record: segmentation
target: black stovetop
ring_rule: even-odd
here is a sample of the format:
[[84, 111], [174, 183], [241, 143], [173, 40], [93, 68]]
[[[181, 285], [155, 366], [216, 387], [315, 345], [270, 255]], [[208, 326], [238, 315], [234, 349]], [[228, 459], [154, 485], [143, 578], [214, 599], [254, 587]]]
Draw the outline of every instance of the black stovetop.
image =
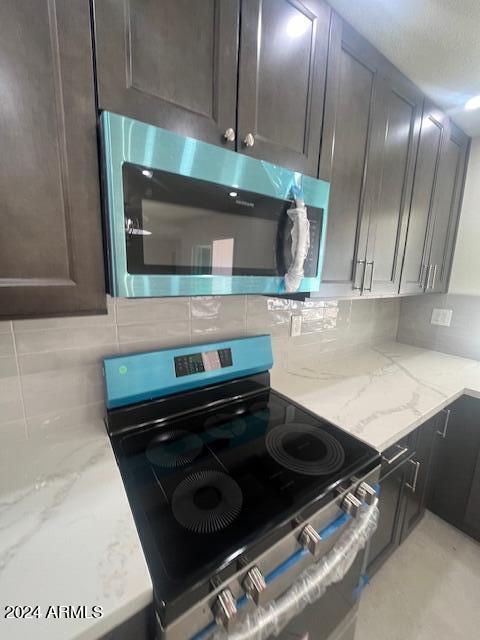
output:
[[112, 440], [154, 584], [155, 597], [165, 624], [210, 591], [214, 575], [221, 581], [237, 571], [241, 560], [252, 559], [291, 529], [293, 520], [300, 512], [307, 517], [330, 499], [336, 486], [364, 468], [379, 456], [375, 451], [349, 434], [322, 420], [267, 387], [247, 397], [229, 401], [213, 408], [204, 408], [154, 424], [149, 424], [112, 436]]

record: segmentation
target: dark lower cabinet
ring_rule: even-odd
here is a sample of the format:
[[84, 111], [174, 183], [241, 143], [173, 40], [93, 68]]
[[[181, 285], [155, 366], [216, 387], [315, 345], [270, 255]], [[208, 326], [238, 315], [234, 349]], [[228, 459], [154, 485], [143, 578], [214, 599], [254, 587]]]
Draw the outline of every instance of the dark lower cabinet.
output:
[[96, 122], [89, 3], [84, 0], [3, 0], [0, 4], [0, 54], [3, 88], [0, 103], [0, 222], [0, 318], [12, 318], [106, 312], [106, 308], [97, 153]]
[[[411, 453], [400, 460], [398, 465], [393, 464], [392, 470], [388, 469], [388, 463], [380, 482], [380, 491], [379, 506], [380, 516], [377, 529], [370, 542], [367, 573], [370, 577], [377, 572], [399, 545], [402, 521], [403, 499], [408, 468], [411, 457]], [[403, 444], [398, 446], [403, 448]]]
[[438, 431], [435, 445], [431, 495], [428, 502], [428, 508], [440, 517], [480, 541], [480, 399], [464, 396], [454, 403], [445, 414], [445, 419]]
[[370, 544], [368, 575], [373, 575], [385, 562], [395, 550], [406, 538], [420, 521], [425, 512], [431, 476], [432, 450], [436, 431], [441, 420], [441, 413], [427, 421], [420, 427], [384, 453], [383, 458], [379, 503], [380, 517], [377, 530]]
[[421, 519], [425, 511], [430, 486], [432, 453], [435, 435], [444, 414], [439, 414], [422, 425], [410, 436], [410, 445], [415, 451], [414, 456], [409, 459], [406, 474], [404, 496], [404, 512], [402, 518], [402, 528], [400, 538], [400, 544], [410, 534]]

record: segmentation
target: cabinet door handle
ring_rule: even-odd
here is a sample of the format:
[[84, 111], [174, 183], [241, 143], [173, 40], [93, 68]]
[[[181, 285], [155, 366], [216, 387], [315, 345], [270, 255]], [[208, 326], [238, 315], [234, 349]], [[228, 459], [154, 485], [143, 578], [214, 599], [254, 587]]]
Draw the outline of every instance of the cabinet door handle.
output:
[[233, 128], [229, 127], [230, 128], [227, 128], [224, 134], [224, 138], [228, 141], [230, 142], [234, 142], [236, 137], [235, 131]]
[[249, 132], [250, 133], [247, 133], [243, 141], [245, 146], [248, 147], [253, 147], [255, 142], [255, 139], [253, 134]]
[[390, 458], [384, 457], [386, 456], [382, 455], [382, 459], [388, 464], [392, 464], [406, 453], [409, 451], [408, 447], [401, 447], [400, 445], [396, 444], [395, 446], [400, 450], [394, 455]]
[[361, 292], [366, 291], [370, 292], [372, 291], [373, 281], [374, 272], [375, 262], [374, 260], [370, 261], [366, 261], [365, 272], [367, 268], [366, 267], [371, 266], [370, 284], [369, 288], [368, 288], [364, 286]]
[[[356, 263], [354, 277], [354, 284], [353, 289], [363, 291], [364, 282], [365, 278], [366, 264], [366, 260], [357, 260]], [[364, 265], [362, 277], [361, 281], [360, 286], [356, 286], [357, 278], [358, 266], [360, 265]]]
[[433, 276], [431, 288], [434, 289], [435, 287], [436, 278], [438, 266], [439, 265], [435, 264], [433, 270]]
[[414, 494], [416, 491], [418, 479], [419, 471], [421, 464], [419, 461], [413, 460], [412, 459], [408, 461], [415, 466], [415, 471], [414, 476], [413, 483], [411, 484], [407, 482], [406, 485]]
[[448, 427], [449, 422], [451, 413], [451, 409], [444, 409], [443, 411], [445, 414], [444, 424], [443, 429], [442, 431], [438, 430], [437, 429], [437, 434], [441, 436], [444, 440], [446, 438]]
[[421, 289], [426, 290], [427, 284], [428, 265], [424, 263], [422, 266], [420, 277], [420, 285]]
[[433, 265], [428, 265], [427, 272], [426, 282], [425, 289], [426, 293], [430, 288], [430, 277], [433, 269]]

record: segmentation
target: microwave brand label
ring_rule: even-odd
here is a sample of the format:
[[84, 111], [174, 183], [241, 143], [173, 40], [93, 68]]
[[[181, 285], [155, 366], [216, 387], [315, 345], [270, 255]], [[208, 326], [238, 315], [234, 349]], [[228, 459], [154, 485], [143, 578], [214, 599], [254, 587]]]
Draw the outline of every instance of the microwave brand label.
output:
[[252, 208], [255, 206], [253, 202], [249, 202], [244, 200], [239, 200], [238, 198], [235, 202], [239, 205], [248, 207]]

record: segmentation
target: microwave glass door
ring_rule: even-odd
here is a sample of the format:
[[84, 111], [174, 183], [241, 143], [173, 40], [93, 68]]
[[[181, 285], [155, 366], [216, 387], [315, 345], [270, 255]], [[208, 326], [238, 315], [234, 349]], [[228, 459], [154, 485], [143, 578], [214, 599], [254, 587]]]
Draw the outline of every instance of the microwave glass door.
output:
[[[124, 162], [122, 169], [123, 175], [127, 269], [130, 274], [243, 276], [283, 276], [290, 265], [291, 257], [291, 223], [286, 210], [293, 206], [293, 202], [207, 181]], [[311, 245], [305, 266], [305, 276], [315, 276], [318, 268], [321, 210], [309, 207]]]

